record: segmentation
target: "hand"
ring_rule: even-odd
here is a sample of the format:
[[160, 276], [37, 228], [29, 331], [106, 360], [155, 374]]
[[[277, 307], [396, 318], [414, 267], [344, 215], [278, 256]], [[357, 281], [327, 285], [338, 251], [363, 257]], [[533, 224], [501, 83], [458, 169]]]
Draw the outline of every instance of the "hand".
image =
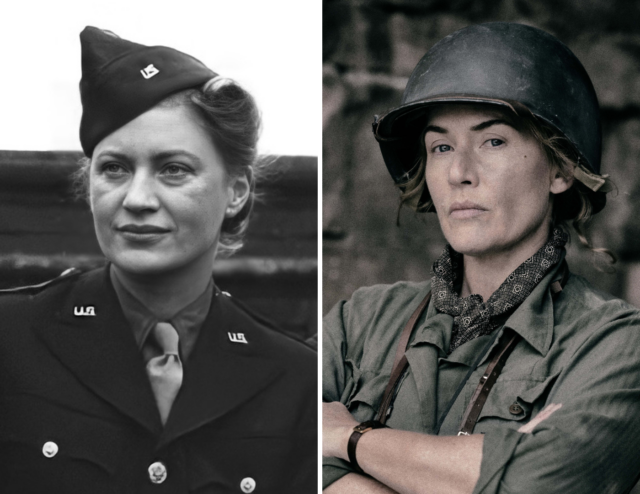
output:
[[350, 413], [342, 403], [338, 402], [332, 402], [330, 403], [323, 403], [323, 456], [341, 458], [348, 461], [347, 444], [354, 427], [360, 424]]

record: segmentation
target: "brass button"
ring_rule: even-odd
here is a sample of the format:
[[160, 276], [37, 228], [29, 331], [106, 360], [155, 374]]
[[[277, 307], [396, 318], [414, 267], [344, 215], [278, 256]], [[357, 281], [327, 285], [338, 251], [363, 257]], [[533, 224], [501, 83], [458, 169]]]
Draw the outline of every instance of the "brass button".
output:
[[157, 484], [161, 484], [166, 480], [167, 476], [167, 470], [165, 465], [162, 462], [158, 461], [151, 464], [148, 469], [149, 477], [152, 483]]
[[516, 402], [514, 402], [509, 408], [509, 412], [513, 415], [518, 415], [524, 412], [523, 408]]
[[58, 452], [58, 446], [55, 442], [49, 441], [43, 445], [42, 451], [44, 456], [48, 458], [51, 458], [55, 456]]
[[255, 490], [256, 486], [256, 483], [254, 479], [250, 477], [247, 477], [242, 480], [240, 484], [241, 489], [243, 493], [247, 494], [251, 493]]

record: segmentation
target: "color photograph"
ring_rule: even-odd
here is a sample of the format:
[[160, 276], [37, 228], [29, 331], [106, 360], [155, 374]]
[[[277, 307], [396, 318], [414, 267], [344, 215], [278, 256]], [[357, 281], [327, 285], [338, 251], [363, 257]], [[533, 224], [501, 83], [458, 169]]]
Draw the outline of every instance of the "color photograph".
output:
[[327, 493], [637, 493], [640, 474], [640, 236], [640, 175], [637, 168], [640, 145], [640, 6], [636, 2], [514, 1], [323, 1], [323, 189], [322, 486]]

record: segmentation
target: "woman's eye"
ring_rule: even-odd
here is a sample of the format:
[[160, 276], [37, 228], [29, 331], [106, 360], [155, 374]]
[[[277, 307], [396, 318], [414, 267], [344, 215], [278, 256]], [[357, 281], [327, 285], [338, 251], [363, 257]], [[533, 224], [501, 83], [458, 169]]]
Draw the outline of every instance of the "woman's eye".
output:
[[126, 173], [126, 169], [121, 165], [117, 163], [105, 163], [101, 168], [102, 172], [112, 176], [118, 176], [122, 175]]
[[181, 177], [187, 174], [188, 170], [184, 167], [176, 164], [169, 164], [163, 168], [162, 173], [164, 175], [172, 178]]
[[451, 146], [444, 144], [433, 147], [433, 152], [436, 153], [442, 153], [447, 152], [452, 150]]
[[486, 142], [492, 147], [498, 147], [505, 143], [504, 142], [503, 140], [496, 138], [492, 138], [494, 139], [490, 139]]

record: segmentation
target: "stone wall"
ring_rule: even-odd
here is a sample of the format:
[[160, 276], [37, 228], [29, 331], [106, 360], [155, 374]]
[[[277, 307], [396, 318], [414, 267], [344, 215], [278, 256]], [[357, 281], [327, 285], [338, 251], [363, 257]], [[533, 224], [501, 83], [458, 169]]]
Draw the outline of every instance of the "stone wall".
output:
[[610, 196], [606, 209], [593, 219], [589, 236], [595, 245], [612, 249], [620, 257], [614, 271], [593, 263], [592, 254], [579, 246], [574, 235], [568, 258], [572, 270], [586, 277], [595, 285], [640, 306], [640, 172], [638, 168], [640, 146], [640, 3], [621, 0], [479, 0], [370, 0], [324, 0], [323, 104], [323, 164], [324, 312], [359, 286], [405, 279], [420, 280], [429, 277], [431, 264], [445, 245], [434, 214], [418, 215], [404, 209], [400, 217], [400, 226], [396, 226], [398, 195], [387, 172], [371, 130], [373, 115], [397, 106], [409, 74], [422, 55], [441, 38], [469, 24], [492, 21], [520, 22], [541, 28], [555, 35], [575, 52], [591, 76], [601, 103], [604, 134], [603, 173], [610, 174], [619, 190]]

